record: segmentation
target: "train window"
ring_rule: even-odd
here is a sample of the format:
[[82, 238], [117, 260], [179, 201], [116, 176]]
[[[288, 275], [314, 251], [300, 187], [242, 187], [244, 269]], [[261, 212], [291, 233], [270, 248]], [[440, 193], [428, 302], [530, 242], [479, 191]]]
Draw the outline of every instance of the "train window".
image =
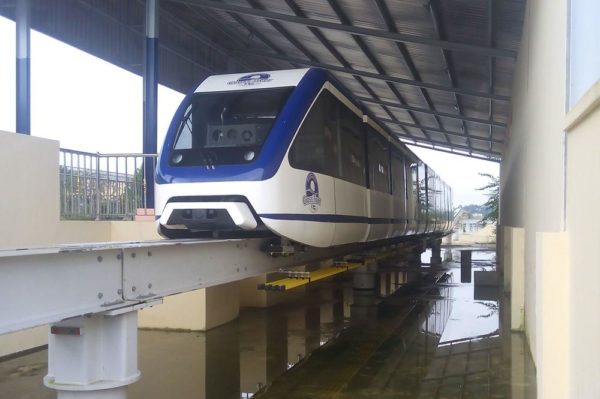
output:
[[407, 183], [406, 181], [407, 193], [407, 214], [409, 219], [416, 221], [419, 219], [418, 214], [418, 200], [419, 196], [418, 173], [418, 165], [416, 160], [412, 158], [407, 157], [405, 160]]
[[329, 91], [324, 90], [317, 99], [303, 122], [291, 148], [289, 154], [289, 160], [290, 164], [293, 168], [316, 172], [332, 176], [337, 176], [337, 103]]
[[398, 150], [394, 147], [392, 147], [392, 164], [391, 162], [392, 178], [393, 183], [392, 186], [392, 194], [398, 197], [405, 198], [406, 196], [405, 176], [404, 167], [404, 156], [401, 151]]
[[340, 107], [339, 129], [341, 165], [340, 178], [359, 185], [366, 186], [365, 156], [364, 141], [364, 124], [361, 118], [346, 106], [342, 105]]
[[371, 189], [383, 192], [390, 193], [389, 153], [389, 142], [370, 126], [367, 125], [368, 137], [368, 155], [369, 171], [370, 187]]
[[170, 156], [170, 165], [175, 166], [187, 166], [249, 163], [256, 159], [279, 113], [283, 107], [293, 87], [267, 89], [203, 93], [195, 93], [179, 125]]
[[436, 221], [437, 204], [436, 193], [436, 176], [431, 168], [427, 167], [427, 211], [427, 219], [429, 224], [429, 228], [433, 230], [434, 224]]
[[419, 219], [421, 223], [426, 223], [428, 216], [428, 203], [427, 180], [426, 167], [424, 163], [418, 160], [418, 184], [419, 194], [418, 198], [419, 200], [419, 206], [420, 214]]

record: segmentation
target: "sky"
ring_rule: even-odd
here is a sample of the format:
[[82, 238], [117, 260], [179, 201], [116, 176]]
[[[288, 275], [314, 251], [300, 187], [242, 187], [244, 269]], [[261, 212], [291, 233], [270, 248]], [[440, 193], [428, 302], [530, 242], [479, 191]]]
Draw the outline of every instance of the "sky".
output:
[[[61, 148], [91, 152], [112, 153], [138, 153], [142, 152], [143, 110], [143, 89], [141, 77], [33, 30], [31, 36], [31, 132], [33, 136], [59, 140]], [[422, 160], [429, 165], [454, 189], [454, 205], [483, 204], [486, 199], [485, 194], [475, 189], [485, 185], [488, 181], [478, 173], [499, 174], [499, 164], [417, 147], [410, 147]], [[0, 131], [15, 132], [15, 23], [0, 16]], [[158, 87], [158, 148], [160, 149], [172, 116], [184, 96], [180, 93], [163, 86]]]

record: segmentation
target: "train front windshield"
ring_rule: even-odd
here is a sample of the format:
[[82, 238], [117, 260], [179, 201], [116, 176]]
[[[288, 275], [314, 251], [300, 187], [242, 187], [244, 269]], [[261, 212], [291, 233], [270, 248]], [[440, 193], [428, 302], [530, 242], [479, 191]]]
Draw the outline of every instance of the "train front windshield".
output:
[[179, 125], [170, 151], [169, 162], [171, 166], [210, 166], [228, 164], [243, 164], [252, 162], [256, 159], [275, 121], [294, 87], [279, 88], [217, 92], [195, 93]]

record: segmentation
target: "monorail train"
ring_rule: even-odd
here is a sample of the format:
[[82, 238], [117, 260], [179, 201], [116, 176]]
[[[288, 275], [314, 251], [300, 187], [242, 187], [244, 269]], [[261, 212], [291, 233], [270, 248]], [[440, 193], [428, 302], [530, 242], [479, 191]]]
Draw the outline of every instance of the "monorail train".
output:
[[263, 234], [274, 234], [305, 245], [321, 247], [392, 238], [398, 236], [449, 232], [452, 219], [452, 193], [450, 187], [402, 143], [388, 135], [341, 87], [326, 70], [310, 68], [253, 73], [210, 76], [183, 100], [168, 130], [157, 167], [155, 193], [155, 204], [159, 233], [168, 238], [221, 235], [248, 237]]

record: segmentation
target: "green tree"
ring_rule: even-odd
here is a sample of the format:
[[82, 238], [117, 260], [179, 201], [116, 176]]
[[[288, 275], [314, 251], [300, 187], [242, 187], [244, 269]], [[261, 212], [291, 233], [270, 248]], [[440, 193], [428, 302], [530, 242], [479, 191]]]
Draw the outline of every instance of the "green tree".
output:
[[478, 173], [482, 176], [488, 178], [488, 183], [484, 186], [477, 189], [481, 191], [485, 191], [488, 198], [486, 202], [483, 205], [487, 208], [487, 212], [481, 222], [488, 223], [494, 223], [498, 221], [499, 207], [499, 177], [493, 175], [488, 173]]

